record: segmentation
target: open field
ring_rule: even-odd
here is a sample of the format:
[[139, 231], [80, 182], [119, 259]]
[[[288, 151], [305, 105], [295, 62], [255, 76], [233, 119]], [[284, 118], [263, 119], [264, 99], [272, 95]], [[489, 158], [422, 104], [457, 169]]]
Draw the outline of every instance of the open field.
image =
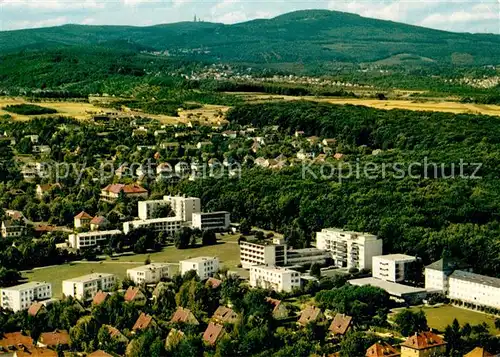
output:
[[233, 270], [241, 271], [235, 267], [239, 264], [239, 247], [237, 243], [238, 236], [232, 235], [226, 235], [221, 237], [220, 243], [216, 245], [183, 250], [179, 250], [174, 247], [165, 247], [162, 252], [157, 253], [122, 256], [98, 262], [88, 262], [76, 263], [37, 269], [27, 272], [22, 275], [30, 281], [46, 281], [52, 283], [53, 293], [54, 297], [62, 297], [62, 281], [84, 275], [96, 272], [101, 273], [109, 273], [117, 275], [119, 279], [125, 278], [127, 269], [133, 268], [144, 264], [145, 260], [149, 257], [152, 262], [163, 262], [176, 263], [181, 260], [199, 256], [218, 256], [223, 266]]
[[[476, 325], [485, 322], [488, 324], [491, 333], [496, 335], [500, 332], [494, 328], [494, 317], [486, 314], [448, 305], [444, 305], [437, 307], [422, 307], [422, 309], [426, 314], [429, 327], [442, 331], [449, 325], [451, 325], [455, 318], [462, 324], [468, 323], [472, 325]], [[419, 307], [414, 307], [411, 309], [416, 311], [420, 309]]]
[[254, 102], [307, 100], [325, 103], [338, 104], [347, 104], [372, 107], [372, 108], [389, 110], [392, 109], [403, 109], [415, 111], [427, 111], [446, 112], [458, 114], [479, 114], [496, 116], [500, 116], [500, 106], [496, 105], [474, 104], [454, 102], [452, 101], [426, 100], [387, 100], [348, 98], [329, 98], [308, 96], [306, 97], [259, 94], [252, 94], [238, 93], [248, 101]]

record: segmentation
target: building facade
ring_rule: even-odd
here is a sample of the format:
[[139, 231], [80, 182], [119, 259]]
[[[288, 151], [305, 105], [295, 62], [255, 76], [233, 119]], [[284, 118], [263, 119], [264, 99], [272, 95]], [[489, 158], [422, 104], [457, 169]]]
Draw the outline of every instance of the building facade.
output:
[[267, 242], [263, 243], [242, 241], [240, 244], [240, 260], [241, 264], [244, 269], [249, 269], [253, 266], [258, 265], [281, 266], [286, 265], [286, 255], [287, 245], [280, 240], [276, 239], [271, 242]]
[[109, 231], [96, 231], [81, 233], [74, 234], [70, 234], [68, 238], [68, 242], [70, 247], [76, 249], [84, 249], [102, 246], [107, 244], [111, 238], [111, 237], [120, 235], [123, 233], [119, 230], [111, 230]]
[[367, 269], [371, 270], [372, 266], [372, 257], [382, 255], [383, 241], [376, 236], [369, 234], [345, 231], [341, 229], [333, 228], [326, 228], [316, 234], [316, 248], [332, 252], [332, 257], [336, 266], [340, 268], [346, 268]]
[[448, 283], [448, 296], [450, 299], [454, 299], [473, 304], [477, 306], [485, 306], [500, 309], [500, 279], [481, 275], [465, 271], [456, 270], [449, 276]]
[[178, 266], [174, 264], [162, 263], [151, 263], [153, 264], [146, 265], [139, 267], [127, 270], [127, 276], [133, 281], [137, 284], [147, 284], [156, 283], [160, 282], [163, 278], [169, 278], [176, 274], [178, 270]]
[[257, 266], [252, 266], [250, 269], [250, 285], [253, 287], [259, 287], [265, 289], [271, 289], [278, 292], [291, 292], [295, 289], [300, 288], [300, 273], [294, 270], [281, 267]]
[[63, 294], [66, 296], [71, 296], [80, 300], [85, 300], [92, 299], [98, 291], [108, 291], [112, 289], [116, 282], [116, 277], [112, 274], [94, 273], [76, 278], [63, 281]]
[[172, 235], [183, 227], [184, 221], [180, 220], [176, 217], [169, 217], [163, 218], [131, 221], [123, 223], [123, 233], [127, 234], [134, 229], [143, 228], [151, 230], [155, 232], [165, 232], [169, 235]]
[[135, 184], [126, 185], [124, 184], [112, 184], [107, 186], [101, 190], [101, 199], [104, 201], [113, 202], [117, 200], [121, 195], [131, 198], [141, 198], [148, 199], [148, 191], [139, 185]]
[[392, 254], [390, 255], [376, 256], [372, 258], [372, 277], [391, 282], [401, 282], [406, 280], [408, 276], [408, 271], [417, 260], [417, 258], [412, 256], [401, 254]]
[[175, 213], [177, 218], [190, 223], [193, 219], [193, 214], [201, 212], [201, 199], [193, 197], [171, 196], [164, 196], [163, 200], [171, 204], [172, 209]]
[[52, 295], [52, 287], [50, 283], [42, 282], [31, 282], [19, 285], [8, 288], [1, 289], [0, 304], [3, 309], [10, 309], [15, 312], [28, 309], [33, 302], [51, 299]]
[[230, 213], [225, 211], [219, 211], [221, 212], [199, 213], [192, 213], [192, 227], [202, 230], [206, 230], [227, 231], [230, 225]]
[[25, 223], [19, 220], [4, 220], [6, 221], [2, 221], [1, 230], [1, 236], [4, 238], [13, 238], [20, 237], [24, 234], [25, 234], [26, 227]]
[[213, 276], [219, 269], [219, 259], [216, 257], [198, 257], [194, 258], [180, 261], [180, 269], [181, 275], [185, 274], [189, 271], [194, 270], [200, 278], [202, 280], [206, 279]]

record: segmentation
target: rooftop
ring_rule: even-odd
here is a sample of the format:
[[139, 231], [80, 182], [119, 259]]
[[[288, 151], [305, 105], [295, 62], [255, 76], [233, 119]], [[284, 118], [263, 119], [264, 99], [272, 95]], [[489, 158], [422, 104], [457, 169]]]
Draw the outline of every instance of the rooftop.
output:
[[500, 279], [498, 278], [490, 277], [464, 271], [459, 270], [455, 270], [450, 276], [450, 278], [466, 281], [478, 284], [490, 286], [496, 288], [500, 288]]
[[447, 343], [440, 337], [434, 333], [428, 331], [426, 332], [416, 333], [413, 335], [408, 337], [406, 341], [401, 344], [402, 346], [417, 350], [422, 350], [435, 347], [441, 346]]
[[108, 231], [95, 231], [79, 233], [76, 235], [79, 237], [90, 237], [94, 236], [111, 235], [118, 235], [123, 233], [119, 230], [110, 230]]
[[188, 259], [182, 260], [181, 263], [183, 262], [196, 263], [204, 262], [206, 261], [219, 259], [217, 257], [201, 256], [199, 257], [195, 257]]
[[373, 239], [377, 239], [377, 236], [369, 233], [361, 232], [347, 231], [343, 229], [339, 228], [325, 228], [321, 231], [324, 232], [340, 233], [344, 234], [349, 235], [361, 236], [367, 238]]
[[176, 265], [173, 263], [150, 263], [152, 264], [137, 267], [135, 268], [127, 269], [130, 271], [149, 271], [159, 269], [173, 265]]
[[94, 280], [98, 280], [104, 278], [114, 277], [114, 275], [113, 274], [105, 273], [92, 273], [94, 274], [90, 274], [79, 277], [74, 278], [65, 280], [63, 281], [66, 282], [81, 283], [90, 281]]
[[391, 254], [387, 255], [376, 256], [373, 258], [380, 258], [385, 260], [396, 261], [412, 261], [416, 260], [416, 257], [404, 254]]
[[394, 283], [371, 277], [366, 278], [356, 279], [347, 281], [352, 285], [359, 286], [369, 285], [381, 288], [393, 296], [402, 297], [406, 295], [426, 293], [426, 289], [414, 287], [396, 283]]
[[44, 282], [29, 282], [27, 283], [7, 288], [3, 288], [2, 290], [9, 291], [20, 291], [29, 289], [33, 289], [39, 287], [44, 286], [48, 284], [50, 285], [50, 283]]
[[290, 272], [295, 273], [300, 273], [297, 271], [293, 270], [286, 267], [268, 266], [262, 265], [258, 265], [256, 266], [252, 266], [251, 269], [259, 269], [264, 270], [269, 272], [280, 273]]

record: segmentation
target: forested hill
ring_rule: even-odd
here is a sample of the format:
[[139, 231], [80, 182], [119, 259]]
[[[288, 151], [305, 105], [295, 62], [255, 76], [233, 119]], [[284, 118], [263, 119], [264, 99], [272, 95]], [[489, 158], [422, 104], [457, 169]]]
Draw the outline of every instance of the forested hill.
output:
[[262, 63], [279, 63], [298, 62], [306, 64], [341, 62], [357, 63], [372, 62], [385, 59], [400, 64], [409, 58], [413, 62], [475, 65], [500, 64], [500, 35], [451, 33], [387, 21], [365, 18], [358, 15], [325, 10], [309, 10], [290, 13], [267, 20], [256, 20], [232, 25], [198, 22], [186, 22], [148, 27], [67, 25], [59, 27], [0, 32], [0, 53], [75, 45], [132, 46], [140, 50], [169, 51], [170, 55], [229, 62]]

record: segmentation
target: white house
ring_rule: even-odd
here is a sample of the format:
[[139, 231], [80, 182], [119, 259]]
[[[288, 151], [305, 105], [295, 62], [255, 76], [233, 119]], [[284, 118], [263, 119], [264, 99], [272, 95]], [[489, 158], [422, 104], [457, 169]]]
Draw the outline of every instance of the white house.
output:
[[219, 261], [218, 257], [198, 257], [180, 261], [180, 269], [181, 275], [185, 274], [189, 271], [194, 270], [200, 278], [202, 280], [206, 279], [213, 276], [219, 269]]
[[216, 212], [204, 213], [197, 212], [192, 214], [192, 224], [193, 228], [197, 228], [201, 230], [212, 230], [225, 231], [229, 229], [230, 223], [230, 213], [225, 211]]
[[337, 267], [343, 268], [372, 269], [372, 257], [382, 255], [383, 242], [377, 236], [370, 234], [345, 231], [341, 229], [333, 228], [326, 228], [316, 234], [316, 248], [332, 252], [332, 257]]
[[128, 269], [127, 272], [127, 276], [133, 281], [137, 284], [147, 283], [146, 284], [156, 283], [160, 282], [164, 278], [169, 278], [173, 276], [177, 272], [178, 268], [177, 264], [159, 263], [152, 263], [152, 264], [141, 266], [136, 268]]
[[22, 310], [28, 309], [33, 302], [51, 299], [52, 295], [52, 287], [50, 283], [42, 282], [31, 282], [7, 288], [1, 289], [0, 306], [5, 309], [10, 309], [16, 312]]
[[162, 218], [142, 220], [138, 220], [126, 222], [123, 223], [123, 233], [127, 234], [134, 229], [145, 228], [151, 230], [155, 232], [165, 232], [169, 235], [171, 235], [182, 228], [185, 222], [175, 217], [165, 217], [167, 218]]
[[119, 230], [110, 230], [108, 231], [94, 231], [74, 234], [70, 234], [68, 238], [68, 242], [70, 247], [76, 249], [83, 249], [88, 248], [95, 247], [107, 244], [112, 237], [123, 233]]
[[116, 282], [116, 278], [113, 274], [97, 273], [91, 274], [68, 280], [64, 280], [62, 284], [64, 296], [71, 296], [77, 299], [84, 300], [92, 299], [98, 291], [108, 291], [112, 289]]
[[1, 236], [4, 238], [14, 238], [22, 236], [25, 232], [26, 228], [26, 224], [23, 221], [19, 220], [4, 220], [6, 221], [2, 221], [1, 230]]
[[253, 287], [258, 287], [266, 289], [271, 289], [278, 292], [289, 292], [300, 287], [300, 273], [294, 270], [280, 267], [256, 266], [252, 266], [250, 269], [250, 285]]
[[407, 272], [413, 263], [417, 261], [417, 258], [412, 256], [401, 254], [392, 254], [390, 255], [376, 256], [372, 258], [372, 277], [391, 282], [401, 282], [406, 280], [407, 276]]

